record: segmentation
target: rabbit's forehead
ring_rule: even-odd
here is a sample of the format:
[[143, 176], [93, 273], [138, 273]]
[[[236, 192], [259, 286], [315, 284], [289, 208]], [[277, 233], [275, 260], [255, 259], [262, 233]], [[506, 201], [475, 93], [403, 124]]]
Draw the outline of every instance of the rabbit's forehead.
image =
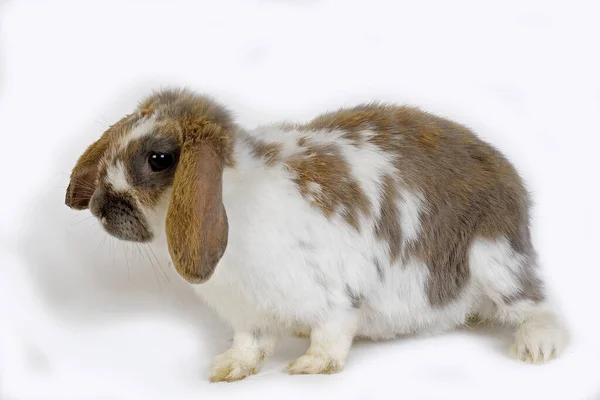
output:
[[171, 126], [166, 125], [152, 116], [141, 118], [129, 126], [129, 129], [123, 130], [119, 136], [115, 138], [103, 161], [99, 179], [115, 191], [120, 192], [129, 192], [147, 189], [150, 185], [154, 188], [168, 186], [169, 182], [150, 181], [147, 160], [148, 155], [152, 152], [163, 152], [178, 155], [179, 151], [179, 141]]
[[131, 143], [136, 141], [142, 138], [147, 137], [151, 135], [155, 132], [156, 126], [156, 119], [153, 115], [149, 117], [144, 117], [140, 119], [134, 124], [131, 127], [131, 128], [118, 138], [116, 145], [115, 152], [122, 152], [126, 151]]
[[129, 122], [113, 140], [110, 146], [110, 150], [106, 153], [104, 161], [106, 168], [112, 164], [116, 164], [118, 160], [131, 158], [132, 153], [136, 151], [141, 144], [145, 144], [153, 142], [159, 142], [168, 138], [172, 148], [174, 143], [178, 143], [181, 136], [179, 133], [180, 130], [178, 124], [174, 121], [162, 120], [153, 115], [138, 114], [133, 120]]
[[155, 118], [139, 118], [139, 116], [130, 116], [112, 138], [111, 142], [100, 163], [100, 172], [99, 176], [106, 181], [111, 178], [115, 178], [122, 175], [119, 171], [123, 171], [123, 160], [127, 158], [127, 153], [131, 151], [131, 145], [135, 143], [140, 139], [150, 137], [154, 131], [155, 122]]

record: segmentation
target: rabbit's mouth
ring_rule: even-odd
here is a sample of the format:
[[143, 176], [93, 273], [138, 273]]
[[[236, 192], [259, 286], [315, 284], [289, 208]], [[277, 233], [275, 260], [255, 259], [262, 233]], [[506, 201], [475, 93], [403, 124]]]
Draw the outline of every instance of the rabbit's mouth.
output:
[[90, 200], [90, 212], [99, 220], [106, 232], [115, 237], [122, 240], [137, 242], [148, 242], [152, 240], [153, 236], [148, 226], [142, 213], [134, 206], [134, 201], [123, 194], [116, 194], [99, 187]]

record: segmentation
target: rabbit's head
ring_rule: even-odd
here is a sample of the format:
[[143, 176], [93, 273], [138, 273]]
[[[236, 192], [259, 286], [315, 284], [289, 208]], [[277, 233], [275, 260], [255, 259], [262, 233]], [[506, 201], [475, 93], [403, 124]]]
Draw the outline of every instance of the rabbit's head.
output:
[[170, 254], [176, 269], [188, 282], [201, 283], [210, 278], [227, 245], [228, 233], [227, 217], [222, 200], [222, 176], [224, 167], [233, 164], [232, 153], [234, 125], [228, 112], [209, 98], [196, 95], [186, 90], [164, 90], [150, 96], [142, 101], [136, 111], [114, 124], [80, 156], [72, 172], [65, 199], [66, 205], [74, 209], [89, 209], [109, 234], [123, 240], [147, 243], [165, 232]]

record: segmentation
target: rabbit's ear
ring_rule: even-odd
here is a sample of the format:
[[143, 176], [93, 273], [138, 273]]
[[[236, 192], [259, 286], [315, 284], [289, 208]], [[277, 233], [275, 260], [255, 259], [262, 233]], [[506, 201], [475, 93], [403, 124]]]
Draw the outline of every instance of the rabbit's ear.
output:
[[96, 180], [99, 167], [99, 163], [106, 151], [111, 141], [111, 137], [114, 135], [115, 129], [126, 117], [109, 128], [97, 141], [90, 145], [80, 157], [72, 171], [69, 184], [66, 191], [65, 203], [68, 207], [79, 210], [87, 209], [91, 198], [96, 188]]
[[166, 232], [169, 251], [175, 267], [179, 274], [190, 283], [203, 283], [211, 277], [226, 248], [228, 240], [228, 221], [222, 198], [222, 180], [224, 161], [210, 144], [206, 142], [190, 139], [184, 141], [174, 179], [173, 188], [166, 221]]

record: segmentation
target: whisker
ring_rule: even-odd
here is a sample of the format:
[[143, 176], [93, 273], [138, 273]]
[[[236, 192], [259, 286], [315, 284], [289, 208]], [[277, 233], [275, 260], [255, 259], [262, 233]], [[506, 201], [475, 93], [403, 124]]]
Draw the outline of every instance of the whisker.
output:
[[[146, 257], [143, 255], [140, 249], [139, 243], [132, 243], [134, 244], [136, 249], [137, 249], [137, 254], [140, 258], [140, 260], [145, 260]], [[132, 251], [133, 253], [133, 250]]]
[[70, 200], [75, 201], [86, 201], [91, 199], [91, 194], [90, 196], [80, 197], [74, 197], [70, 198]]
[[[150, 263], [152, 267], [153, 272], [156, 278], [156, 280], [160, 291], [161, 290], [162, 292], [162, 288], [160, 284], [159, 277], [156, 267], [154, 264], [146, 251], [146, 254]], [[139, 249], [141, 254], [140, 246], [138, 243], [138, 251]], [[144, 250], [146, 250], [145, 248], [144, 246]]]
[[129, 242], [128, 247], [131, 251], [131, 255], [133, 260], [135, 261], [136, 254], [135, 249], [133, 246], [137, 246], [137, 243], [133, 243]]
[[[78, 197], [91, 197], [94, 193], [96, 189], [95, 188], [91, 188], [83, 187], [82, 190], [81, 190], [76, 193], [80, 196]], [[62, 189], [62, 188], [60, 189], [66, 192], [67, 188]]]
[[[93, 186], [84, 185], [83, 184], [78, 187], [79, 191], [87, 193], [94, 192], [96, 188], [97, 187]], [[69, 185], [65, 186], [66, 185], [61, 185], [62, 189], [63, 187], [65, 191], [69, 188]]]
[[[82, 182], [76, 182], [80, 187], [80, 189], [84, 189], [88, 190], [92, 192], [95, 191], [96, 187], [86, 182], [80, 181]], [[64, 188], [66, 189], [69, 187], [67, 186]]]
[[69, 175], [70, 179], [81, 181], [79, 182], [89, 183], [89, 181], [79, 176], [70, 176]]
[[81, 186], [88, 189], [95, 189], [95, 185], [87, 180], [80, 178], [76, 177], [72, 177], [71, 180], [77, 183]]
[[113, 269], [116, 268], [116, 261], [115, 257], [116, 253], [116, 239], [111, 237], [112, 247], [112, 255], [113, 265]]
[[93, 218], [95, 217], [93, 216], [89, 216], [85, 218], [84, 219], [79, 221], [72, 224], [71, 225], [72, 228], [74, 226], [80, 224], [83, 222], [88, 221]]
[[128, 276], [128, 282], [130, 282], [130, 274], [129, 261], [128, 259], [126, 247], [124, 242], [121, 242], [123, 248], [126, 261]]
[[71, 181], [75, 181], [76, 182], [81, 183], [82, 186], [86, 186], [90, 187], [93, 186], [93, 181], [75, 176], [70, 178]]
[[96, 252], [100, 249], [105, 242], [107, 237], [109, 236], [107, 235], [106, 234], [100, 242], [95, 251]]
[[167, 281], [165, 282], [169, 282], [169, 280], [168, 276], [165, 271], [162, 265], [156, 256], [155, 253], [150, 245], [146, 243], [146, 246], [153, 256], [161, 270], [165, 280]]

